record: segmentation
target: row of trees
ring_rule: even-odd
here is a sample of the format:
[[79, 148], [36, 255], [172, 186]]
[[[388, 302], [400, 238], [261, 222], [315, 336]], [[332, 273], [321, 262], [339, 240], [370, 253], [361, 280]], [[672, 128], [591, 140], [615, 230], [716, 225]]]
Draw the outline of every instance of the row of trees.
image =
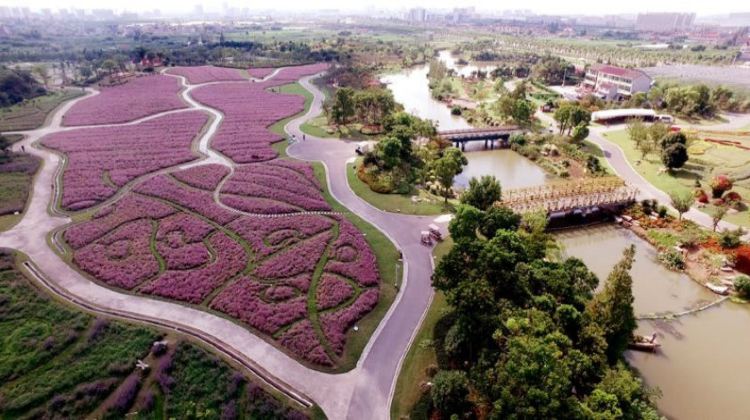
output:
[[433, 276], [433, 286], [444, 293], [451, 310], [439, 323], [436, 344], [439, 365], [429, 393], [429, 411], [433, 418], [597, 418], [659, 419], [652, 403], [652, 395], [626, 366], [621, 357], [637, 328], [633, 310], [632, 279], [629, 274], [634, 258], [634, 247], [626, 249], [622, 259], [613, 269], [603, 290], [595, 295], [598, 278], [577, 258], [555, 259], [549, 252], [555, 243], [545, 231], [547, 219], [545, 213], [534, 213], [520, 217], [508, 209], [494, 206], [501, 191], [495, 179], [484, 178], [471, 183], [449, 227], [455, 245], [439, 263]]
[[591, 112], [579, 104], [572, 102], [562, 102], [555, 111], [553, 117], [558, 124], [560, 136], [564, 134], [569, 136], [576, 142], [582, 142], [589, 134], [588, 126], [591, 120]]
[[713, 118], [719, 111], [730, 112], [745, 112], [750, 111], [750, 98], [724, 86], [710, 87], [704, 84], [690, 85], [683, 85], [664, 83], [658, 83], [647, 93], [636, 93], [625, 106], [636, 107], [645, 107], [664, 110], [676, 115], [692, 118]]

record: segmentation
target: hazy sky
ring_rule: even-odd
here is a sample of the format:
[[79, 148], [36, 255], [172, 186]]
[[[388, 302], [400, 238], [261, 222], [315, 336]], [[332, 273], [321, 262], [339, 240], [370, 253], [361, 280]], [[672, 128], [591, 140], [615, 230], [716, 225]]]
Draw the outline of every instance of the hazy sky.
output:
[[55, 9], [72, 7], [88, 9], [95, 8], [108, 8], [133, 11], [159, 9], [165, 12], [188, 12], [197, 4], [202, 3], [205, 11], [219, 11], [225, 3], [230, 7], [247, 7], [254, 9], [303, 10], [326, 8], [346, 9], [362, 9], [369, 5], [374, 5], [380, 8], [399, 9], [420, 6], [430, 8], [443, 8], [475, 6], [479, 9], [529, 9], [537, 13], [558, 14], [599, 14], [636, 13], [640, 11], [676, 11], [695, 12], [701, 15], [725, 14], [731, 12], [750, 12], [750, 4], [745, 0], [714, 0], [710, 1], [682, 0], [618, 0], [591, 1], [573, 0], [564, 1], [554, 0], [498, 1], [486, 0], [431, 0], [427, 1], [411, 0], [367, 0], [363, 1], [341, 0], [288, 0], [279, 2], [222, 0], [206, 1], [192, 0], [0, 0], [0, 5], [16, 7], [47, 8]]

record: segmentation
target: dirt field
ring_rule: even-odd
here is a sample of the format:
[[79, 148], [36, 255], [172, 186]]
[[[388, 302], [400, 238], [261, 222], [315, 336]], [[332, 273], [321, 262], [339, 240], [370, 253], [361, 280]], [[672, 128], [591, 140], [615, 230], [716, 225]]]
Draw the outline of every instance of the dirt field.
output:
[[673, 66], [666, 66], [643, 68], [643, 70], [652, 77], [687, 82], [701, 82], [709, 84], [717, 84], [730, 85], [740, 87], [750, 91], [750, 67], [730, 66], [681, 65], [675, 65]]

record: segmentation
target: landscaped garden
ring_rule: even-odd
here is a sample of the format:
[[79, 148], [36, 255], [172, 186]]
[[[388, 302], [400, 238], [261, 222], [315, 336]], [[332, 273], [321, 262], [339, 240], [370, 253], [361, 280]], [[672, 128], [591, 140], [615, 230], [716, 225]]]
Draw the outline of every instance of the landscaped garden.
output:
[[[5, 230], [20, 220], [21, 214], [24, 210], [29, 197], [32, 181], [40, 165], [40, 160], [33, 155], [0, 150], [0, 231]], [[5, 137], [0, 136], [0, 143], [6, 144]]]
[[[645, 154], [631, 138], [627, 129], [603, 134], [605, 138], [619, 146], [633, 168], [654, 186], [668, 194], [681, 193], [697, 193], [696, 198], [699, 202], [698, 208], [710, 214], [715, 210], [717, 202], [714, 200], [721, 197], [710, 197], [710, 185], [713, 179], [720, 175], [726, 175], [732, 183], [731, 190], [739, 195], [739, 202], [750, 195], [750, 188], [748, 168], [750, 164], [750, 151], [744, 148], [750, 146], [750, 139], [741, 132], [713, 134], [709, 131], [685, 131], [690, 141], [687, 146], [688, 160], [682, 167], [668, 171], [664, 169], [664, 163], [660, 154], [655, 150]], [[745, 227], [750, 227], [750, 219], [746, 205], [740, 204], [726, 213], [724, 220]], [[707, 195], [705, 200], [696, 192], [701, 190]]]
[[[122, 290], [182, 302], [235, 320], [284, 350], [314, 367], [338, 370], [350, 370], [393, 298], [400, 273], [396, 249], [381, 233], [334, 202], [321, 183], [323, 171], [306, 163], [276, 157], [279, 149], [269, 146], [283, 137], [273, 133], [274, 122], [302, 110], [306, 98], [289, 94], [289, 81], [326, 68], [315, 65], [283, 70], [267, 82], [248, 83], [227, 82], [202, 86], [194, 91], [198, 100], [218, 108], [226, 115], [213, 144], [238, 163], [233, 172], [219, 164], [201, 165], [159, 174], [152, 173], [194, 159], [190, 146], [205, 121], [205, 115], [194, 111], [178, 112], [136, 125], [70, 130], [46, 138], [43, 143], [65, 154], [69, 163], [63, 173], [63, 207], [72, 210], [90, 210], [65, 229], [63, 236], [71, 263], [100, 283]], [[151, 142], [166, 118], [189, 119], [157, 144], [157, 151], [138, 161], [132, 153], [143, 151], [136, 147], [117, 147], [125, 136]], [[135, 178], [136, 183], [114, 201], [108, 200]], [[115, 143], [103, 145], [89, 140], [104, 135]], [[260, 103], [261, 107], [246, 107], [248, 99]], [[111, 129], [120, 136], [92, 132]], [[194, 77], [224, 77], [202, 73]], [[154, 128], [142, 130], [150, 122]]]
[[[236, 370], [225, 362], [179, 336], [144, 327], [92, 316], [57, 302], [44, 294], [17, 267], [23, 256], [0, 249], [0, 330], [2, 334], [0, 365], [0, 395], [3, 414], [13, 418], [118, 418], [137, 411], [139, 418], [235, 418], [239, 416], [270, 418], [300, 419], [316, 415], [315, 411], [299, 411], [259, 385], [257, 381]], [[136, 366], [139, 360], [143, 361], [143, 368]]]

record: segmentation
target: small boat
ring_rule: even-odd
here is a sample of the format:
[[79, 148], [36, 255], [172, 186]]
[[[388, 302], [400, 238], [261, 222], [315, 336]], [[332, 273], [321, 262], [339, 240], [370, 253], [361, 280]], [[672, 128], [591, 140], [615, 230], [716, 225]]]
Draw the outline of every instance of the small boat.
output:
[[653, 333], [651, 336], [647, 336], [635, 335], [630, 343], [629, 342], [628, 348], [639, 351], [654, 352], [662, 345], [656, 341], [657, 333]]
[[729, 292], [729, 288], [728, 286], [720, 285], [713, 283], [706, 283], [706, 287], [713, 292], [720, 295], [727, 295]]

